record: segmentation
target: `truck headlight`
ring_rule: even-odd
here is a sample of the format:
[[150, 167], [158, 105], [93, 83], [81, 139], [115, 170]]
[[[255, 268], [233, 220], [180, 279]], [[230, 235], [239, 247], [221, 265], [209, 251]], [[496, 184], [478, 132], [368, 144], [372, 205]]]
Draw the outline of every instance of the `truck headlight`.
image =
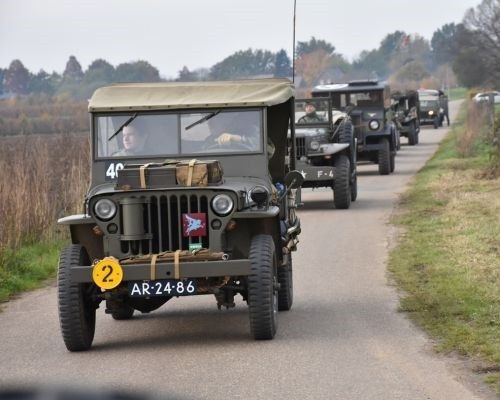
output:
[[431, 109], [428, 113], [428, 115], [432, 116], [434, 113], [433, 109], [432, 111]]
[[320, 143], [319, 142], [315, 140], [310, 142], [310, 147], [313, 151], [317, 151], [320, 147]]
[[380, 125], [379, 121], [375, 120], [371, 120], [369, 123], [369, 128], [372, 130], [378, 130], [380, 126]]
[[234, 203], [232, 199], [229, 195], [225, 194], [219, 194], [213, 198], [211, 203], [213, 211], [218, 215], [221, 216], [225, 216], [229, 214], [232, 210], [234, 205]]
[[94, 209], [96, 216], [100, 219], [105, 221], [111, 219], [115, 216], [117, 209], [116, 205], [112, 200], [108, 199], [99, 199], [95, 204]]

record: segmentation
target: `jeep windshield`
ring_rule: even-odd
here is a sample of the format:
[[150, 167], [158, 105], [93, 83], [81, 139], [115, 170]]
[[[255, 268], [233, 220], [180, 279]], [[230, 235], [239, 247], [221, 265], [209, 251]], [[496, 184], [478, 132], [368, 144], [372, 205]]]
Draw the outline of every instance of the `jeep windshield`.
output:
[[421, 100], [420, 103], [421, 108], [430, 109], [438, 108], [439, 106], [439, 102], [436, 100]]
[[[147, 158], [152, 157], [189, 156], [219, 154], [246, 153], [259, 153], [263, 151], [263, 126], [261, 110], [233, 110], [221, 111], [216, 113], [212, 110], [208, 111], [150, 113], [141, 113], [134, 118], [135, 112], [104, 115], [100, 114], [95, 117], [95, 124], [96, 150], [98, 158], [110, 158], [133, 157]], [[112, 137], [122, 125], [124, 126], [116, 135]]]

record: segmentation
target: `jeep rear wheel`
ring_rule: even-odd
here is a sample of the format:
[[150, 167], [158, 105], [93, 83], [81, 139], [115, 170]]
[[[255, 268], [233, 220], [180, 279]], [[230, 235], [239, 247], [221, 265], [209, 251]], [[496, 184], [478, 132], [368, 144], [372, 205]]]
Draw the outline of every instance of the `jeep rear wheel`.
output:
[[277, 324], [278, 299], [277, 282], [277, 265], [274, 241], [270, 235], [262, 234], [258, 234], [253, 237], [250, 246], [249, 257], [251, 264], [251, 272], [248, 278], [248, 295], [250, 326], [251, 332], [255, 340], [267, 340], [271, 339], [275, 336]]
[[114, 320], [127, 320], [131, 319], [134, 313], [135, 309], [127, 304], [120, 303], [118, 304], [111, 304], [113, 303], [108, 301], [107, 303], [107, 307], [110, 311], [111, 315]]
[[95, 331], [96, 313], [97, 304], [91, 300], [92, 288], [93, 284], [85, 283], [72, 283], [70, 271], [72, 267], [86, 265], [90, 265], [88, 256], [84, 248], [80, 245], [72, 244], [62, 251], [59, 262], [58, 273], [58, 289], [59, 317], [61, 330], [64, 342], [69, 351], [82, 351], [87, 350], [91, 347], [93, 340]]
[[357, 197], [358, 190], [357, 179], [357, 174], [356, 172], [352, 183], [351, 184], [350, 190], [351, 194], [351, 200], [352, 202], [356, 201]]
[[417, 136], [416, 127], [414, 122], [412, 122], [409, 127], [408, 138], [408, 142], [410, 146], [413, 146], [417, 144]]
[[349, 209], [351, 202], [350, 177], [351, 171], [349, 158], [345, 154], [340, 154], [335, 160], [334, 166], [335, 168], [335, 177], [333, 185], [334, 202], [336, 209]]
[[390, 174], [391, 170], [391, 154], [389, 140], [386, 138], [382, 138], [380, 141], [381, 148], [378, 151], [378, 169], [380, 175], [386, 175]]
[[287, 256], [288, 261], [285, 266], [278, 267], [278, 281], [280, 285], [280, 288], [278, 292], [278, 311], [287, 311], [291, 309], [293, 302], [293, 276], [292, 255], [290, 252]]

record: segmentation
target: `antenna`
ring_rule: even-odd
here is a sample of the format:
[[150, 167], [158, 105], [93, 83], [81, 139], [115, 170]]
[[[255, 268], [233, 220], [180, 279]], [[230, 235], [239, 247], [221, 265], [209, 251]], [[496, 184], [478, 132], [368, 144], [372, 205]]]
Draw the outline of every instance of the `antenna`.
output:
[[296, 14], [296, 0], [294, 0], [294, 4], [293, 21], [293, 49], [292, 68], [292, 81], [294, 84], [295, 80], [295, 42]]

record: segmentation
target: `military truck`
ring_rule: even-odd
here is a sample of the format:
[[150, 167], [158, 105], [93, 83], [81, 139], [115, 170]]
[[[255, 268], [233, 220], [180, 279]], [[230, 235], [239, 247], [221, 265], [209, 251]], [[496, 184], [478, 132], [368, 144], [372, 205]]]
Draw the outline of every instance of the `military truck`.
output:
[[[71, 244], [61, 253], [58, 270], [59, 317], [63, 339], [68, 351], [81, 351], [91, 348], [96, 324], [96, 310], [104, 301], [106, 312], [117, 320], [131, 319], [136, 310], [147, 313], [156, 309], [174, 297], [214, 294], [218, 308], [235, 306], [235, 296], [239, 293], [248, 304], [251, 335], [256, 339], [273, 339], [277, 328], [277, 312], [289, 310], [293, 302], [292, 253], [296, 250], [301, 223], [295, 212], [295, 192], [303, 180], [302, 175], [295, 170], [294, 93], [293, 84], [285, 79], [219, 82], [119, 84], [98, 89], [90, 99], [92, 158], [90, 187], [84, 201], [83, 214], [63, 217], [57, 222], [70, 228]], [[287, 155], [287, 133], [290, 129], [293, 150]]]
[[391, 95], [393, 102], [394, 121], [398, 130], [400, 135], [408, 138], [408, 144], [412, 146], [418, 144], [419, 140], [420, 125], [420, 121], [419, 117], [420, 113], [420, 104], [418, 91], [409, 90], [404, 92], [400, 91], [394, 91]]
[[331, 98], [333, 107], [338, 110], [346, 112], [351, 118], [354, 128], [354, 135], [357, 141], [357, 159], [362, 160], [368, 160], [378, 165], [379, 174], [384, 175], [392, 173], [395, 169], [395, 158], [397, 151], [400, 147], [400, 140], [399, 133], [392, 119], [391, 110], [390, 88], [386, 83], [373, 80], [363, 80], [361, 81], [352, 81], [348, 83], [320, 85], [314, 88], [312, 92], [312, 97], [322, 97], [327, 96]]
[[421, 125], [433, 125], [435, 129], [441, 127], [445, 118], [446, 118], [448, 127], [450, 123], [449, 118], [448, 98], [442, 90], [423, 89], [419, 89], [418, 92], [420, 100], [420, 119]]
[[302, 188], [328, 187], [333, 189], [333, 203], [337, 209], [348, 209], [357, 196], [356, 143], [353, 132], [353, 126], [349, 116], [343, 112], [332, 109], [330, 98], [317, 98], [296, 99], [295, 105], [297, 162], [296, 167], [304, 176], [304, 182]]

